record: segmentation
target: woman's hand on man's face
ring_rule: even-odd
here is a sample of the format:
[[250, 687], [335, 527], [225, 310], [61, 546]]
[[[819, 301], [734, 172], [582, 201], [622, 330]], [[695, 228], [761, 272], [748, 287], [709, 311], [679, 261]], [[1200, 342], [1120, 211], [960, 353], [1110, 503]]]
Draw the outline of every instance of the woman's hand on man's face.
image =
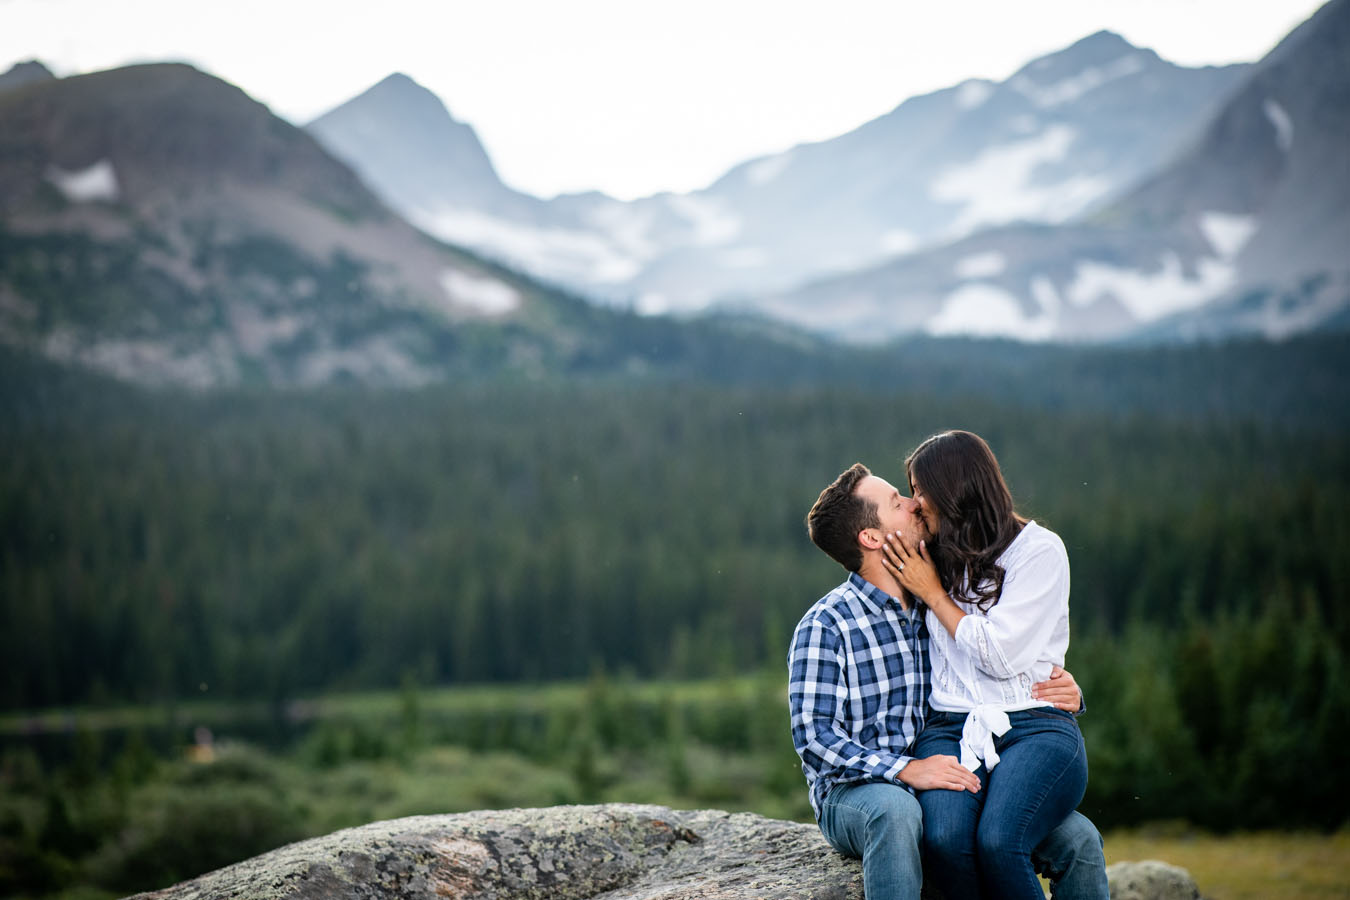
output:
[[882, 563], [905, 590], [921, 599], [925, 599], [938, 595], [946, 595], [935, 567], [927, 551], [925, 542], [920, 541], [917, 548], [911, 547], [898, 532], [885, 534]]

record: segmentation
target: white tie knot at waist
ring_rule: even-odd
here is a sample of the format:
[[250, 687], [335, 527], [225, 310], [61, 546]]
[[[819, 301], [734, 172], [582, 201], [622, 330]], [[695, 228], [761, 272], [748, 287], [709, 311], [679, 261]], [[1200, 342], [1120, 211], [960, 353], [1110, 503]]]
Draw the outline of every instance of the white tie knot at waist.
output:
[[962, 766], [973, 772], [978, 768], [982, 759], [987, 771], [992, 771], [1000, 758], [995, 749], [995, 738], [1006, 733], [1011, 725], [1008, 715], [999, 707], [983, 703], [970, 711], [964, 723], [960, 748]]

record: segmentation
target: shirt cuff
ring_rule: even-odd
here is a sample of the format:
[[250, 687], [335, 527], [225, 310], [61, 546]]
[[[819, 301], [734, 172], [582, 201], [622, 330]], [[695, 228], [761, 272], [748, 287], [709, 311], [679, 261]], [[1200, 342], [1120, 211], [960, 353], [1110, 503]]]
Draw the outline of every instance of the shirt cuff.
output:
[[884, 776], [886, 780], [907, 787], [909, 787], [899, 780], [899, 774], [908, 764], [914, 760], [914, 757], [905, 756], [901, 756], [885, 771]]

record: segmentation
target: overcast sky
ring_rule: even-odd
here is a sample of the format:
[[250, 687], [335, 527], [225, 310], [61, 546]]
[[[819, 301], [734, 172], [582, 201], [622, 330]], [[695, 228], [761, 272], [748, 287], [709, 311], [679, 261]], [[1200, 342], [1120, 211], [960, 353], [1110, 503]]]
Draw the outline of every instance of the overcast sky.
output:
[[0, 68], [35, 57], [63, 76], [142, 61], [183, 60], [234, 83], [292, 122], [300, 125], [399, 70], [439, 95], [456, 118], [475, 126], [501, 176], [512, 186], [543, 196], [595, 188], [623, 198], [706, 186], [738, 161], [835, 136], [891, 110], [908, 97], [978, 77], [1004, 80], [1025, 62], [1105, 28], [1182, 65], [1256, 61], [1321, 4], [1315, 0], [901, 0], [810, 0], [383, 0], [359, 3], [331, 0], [0, 0]]

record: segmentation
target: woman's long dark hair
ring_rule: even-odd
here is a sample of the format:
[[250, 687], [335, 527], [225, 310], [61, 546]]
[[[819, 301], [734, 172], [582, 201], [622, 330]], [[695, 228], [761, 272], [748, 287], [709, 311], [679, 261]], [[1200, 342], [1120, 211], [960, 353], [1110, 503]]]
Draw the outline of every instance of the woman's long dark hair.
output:
[[957, 430], [936, 434], [923, 441], [904, 461], [911, 491], [921, 493], [938, 514], [938, 528], [930, 549], [944, 587], [950, 592], [962, 591], [965, 598], [986, 611], [999, 601], [1006, 572], [996, 561], [1021, 531], [1027, 521], [1015, 512], [1012, 497], [992, 450], [982, 438], [970, 432]]

